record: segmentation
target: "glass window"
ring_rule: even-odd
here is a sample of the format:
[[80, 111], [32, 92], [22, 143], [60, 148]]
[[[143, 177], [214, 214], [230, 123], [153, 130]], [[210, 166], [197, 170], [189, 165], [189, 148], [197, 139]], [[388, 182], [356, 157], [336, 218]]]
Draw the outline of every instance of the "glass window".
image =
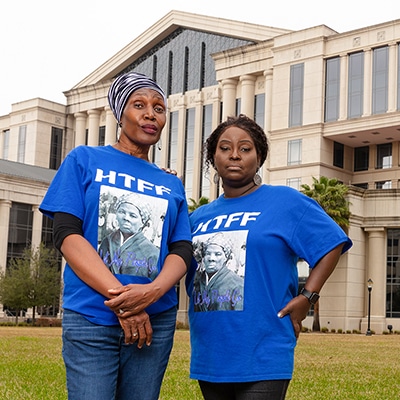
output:
[[17, 161], [23, 163], [25, 162], [26, 141], [26, 139], [27, 127], [28, 126], [24, 125], [19, 127], [18, 147]]
[[[202, 143], [204, 147], [205, 142], [211, 133], [212, 131], [212, 105], [211, 104], [203, 106], [202, 136]], [[205, 197], [210, 198], [210, 180], [209, 171], [205, 170], [204, 161], [201, 166], [200, 177], [200, 197]]]
[[391, 189], [392, 187], [392, 182], [390, 181], [378, 181], [380, 182], [376, 182], [375, 185], [376, 189]]
[[397, 109], [400, 110], [400, 43], [397, 48], [397, 55], [398, 53], [397, 62]]
[[292, 65], [290, 69], [290, 82], [289, 115], [289, 127], [300, 126], [302, 125], [303, 103], [304, 81], [304, 64], [302, 63], [296, 65]]
[[239, 115], [241, 112], [241, 98], [237, 98], [239, 99], [236, 99], [235, 107], [235, 111], [236, 115]]
[[301, 138], [297, 140], [292, 140], [288, 142], [288, 166], [301, 164], [302, 143], [302, 142]]
[[188, 88], [188, 84], [189, 64], [189, 49], [186, 45], [185, 47], [184, 60], [183, 79], [183, 87], [182, 91], [183, 93], [187, 92]]
[[362, 147], [354, 148], [354, 171], [361, 171], [368, 170], [369, 166], [369, 148], [368, 146], [364, 146]]
[[50, 154], [49, 168], [52, 169], [58, 169], [61, 163], [62, 159], [63, 132], [64, 131], [60, 128], [52, 127], [51, 135]]
[[2, 158], [6, 160], [8, 159], [9, 147], [10, 131], [9, 129], [4, 131], [3, 132], [3, 151]]
[[377, 145], [377, 152], [376, 167], [377, 169], [381, 169], [392, 168], [392, 143], [385, 143], [387, 144], [383, 144]]
[[359, 183], [357, 184], [352, 184], [353, 186], [358, 187], [364, 189], [368, 189], [368, 183]]
[[363, 110], [363, 96], [364, 68], [364, 55], [363, 51], [358, 53], [350, 54], [349, 58], [348, 81], [348, 118], [352, 118], [361, 117]]
[[388, 47], [377, 48], [373, 50], [373, 60], [372, 83], [372, 114], [386, 113], [388, 106], [388, 60], [389, 56]]
[[337, 167], [342, 168], [344, 167], [344, 146], [342, 143], [334, 142], [333, 162], [333, 165]]
[[326, 60], [326, 66], [325, 89], [325, 122], [333, 121], [337, 121], [339, 117], [339, 111], [340, 89], [340, 57], [336, 57], [331, 59]]
[[400, 318], [400, 250], [399, 245], [400, 233], [400, 229], [387, 229], [387, 251], [386, 296], [386, 317], [391, 318]]
[[176, 170], [177, 166], [178, 141], [178, 112], [176, 111], [170, 113], [169, 136], [168, 167]]
[[105, 142], [105, 126], [100, 126], [99, 129], [99, 134], [98, 145], [100, 146], [104, 146]]
[[297, 190], [300, 190], [301, 186], [301, 178], [288, 178], [287, 181], [286, 185], [293, 188]]
[[183, 180], [187, 197], [192, 197], [193, 183], [194, 157], [194, 146], [195, 124], [195, 108], [191, 108], [186, 110], [186, 118], [185, 141], [185, 150]]
[[264, 129], [265, 108], [265, 94], [263, 93], [255, 96], [255, 103], [254, 118], [256, 123]]
[[26, 247], [30, 246], [32, 238], [32, 232], [33, 214], [32, 205], [13, 202], [10, 212], [7, 257], [8, 262], [12, 258], [17, 258], [21, 256]]

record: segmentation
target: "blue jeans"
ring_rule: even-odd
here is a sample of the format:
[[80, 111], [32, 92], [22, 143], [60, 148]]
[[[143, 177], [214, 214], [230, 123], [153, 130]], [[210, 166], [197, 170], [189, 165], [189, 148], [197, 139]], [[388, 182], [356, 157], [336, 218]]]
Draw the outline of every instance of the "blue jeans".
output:
[[124, 335], [120, 326], [102, 326], [93, 324], [77, 313], [64, 309], [63, 322], [63, 357], [66, 368], [68, 396], [68, 400], [110, 400], [114, 399], [123, 400], [158, 400], [161, 385], [172, 347], [176, 321], [176, 307], [167, 311], [151, 317], [151, 322], [153, 330], [153, 340], [150, 346], [144, 345], [142, 349], [138, 349], [136, 344], [128, 345], [124, 344]]

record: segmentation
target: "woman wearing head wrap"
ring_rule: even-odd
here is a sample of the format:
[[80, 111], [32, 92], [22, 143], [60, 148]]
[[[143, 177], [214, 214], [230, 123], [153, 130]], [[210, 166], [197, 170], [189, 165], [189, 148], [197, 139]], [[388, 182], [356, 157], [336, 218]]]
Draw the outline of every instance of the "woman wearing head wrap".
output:
[[[43, 213], [54, 219], [54, 243], [67, 261], [64, 273], [63, 312], [63, 356], [66, 367], [69, 398], [82, 400], [122, 399], [158, 400], [161, 383], [171, 350], [176, 320], [177, 295], [174, 286], [186, 272], [191, 256], [191, 238], [184, 189], [181, 180], [149, 162], [148, 151], [159, 139], [166, 120], [166, 99], [163, 91], [155, 81], [141, 74], [131, 72], [117, 77], [109, 89], [108, 100], [120, 128], [119, 140], [113, 145], [93, 147], [79, 146], [70, 152], [59, 169], [40, 207]], [[103, 211], [105, 199], [116, 199], [114, 212], [119, 229], [106, 245], [108, 231], [98, 226], [99, 216]], [[153, 222], [158, 234], [146, 238], [143, 231], [150, 229]]]

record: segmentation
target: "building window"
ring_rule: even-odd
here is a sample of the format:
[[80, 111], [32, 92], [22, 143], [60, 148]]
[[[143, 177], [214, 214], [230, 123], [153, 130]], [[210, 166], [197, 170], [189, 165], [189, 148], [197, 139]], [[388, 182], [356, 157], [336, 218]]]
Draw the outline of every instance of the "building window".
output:
[[340, 89], [340, 57], [336, 57], [331, 59], [326, 60], [326, 66], [325, 89], [325, 117], [324, 115], [325, 122], [337, 121], [339, 117], [339, 111]]
[[254, 119], [257, 124], [264, 129], [265, 108], [265, 94], [263, 93], [255, 96], [254, 115]]
[[158, 60], [157, 55], [153, 55], [152, 72], [152, 79], [157, 82], [157, 74]]
[[297, 140], [292, 140], [288, 142], [288, 157], [287, 162], [288, 166], [293, 165], [297, 165], [301, 164], [302, 143], [302, 142], [301, 138]]
[[400, 110], [400, 43], [397, 48], [397, 55], [398, 53], [397, 62], [397, 110]]
[[50, 153], [49, 168], [52, 169], [57, 170], [61, 164], [62, 158], [63, 131], [61, 128], [52, 127], [51, 136]]
[[185, 93], [186, 93], [188, 89], [189, 69], [189, 49], [186, 45], [185, 48], [184, 56], [183, 83], [183, 87], [182, 92]]
[[289, 119], [289, 127], [300, 126], [302, 125], [303, 105], [304, 79], [304, 64], [302, 63], [300, 64], [292, 65], [290, 68], [290, 78]]
[[199, 79], [200, 77], [199, 88], [200, 90], [204, 87], [205, 83], [205, 79], [206, 59], [206, 44], [203, 42], [202, 41], [201, 47], [200, 70], [200, 74]]
[[105, 130], [106, 132], [105, 126], [100, 126], [99, 128], [99, 132], [98, 145], [100, 146], [104, 146], [105, 144]]
[[24, 249], [31, 245], [32, 237], [32, 230], [33, 216], [32, 205], [13, 202], [10, 212], [8, 239], [7, 260], [8, 261], [12, 258], [18, 258], [22, 256]]
[[241, 98], [237, 98], [235, 104], [235, 111], [236, 115], [239, 115], [241, 112]]
[[301, 178], [288, 178], [286, 182], [286, 185], [293, 188], [297, 190], [300, 190], [301, 186]]
[[[213, 108], [211, 104], [203, 106], [202, 130], [202, 143], [204, 144], [207, 139], [210, 135], [212, 131], [212, 112]], [[203, 162], [200, 171], [200, 197], [205, 197], [210, 198], [210, 180], [209, 171], [205, 170], [205, 166]]]
[[173, 72], [173, 54], [171, 50], [168, 55], [168, 63], [167, 82], [167, 97], [172, 94], [172, 90]]
[[169, 133], [168, 162], [168, 167], [172, 169], [177, 169], [178, 146], [178, 112], [176, 111], [170, 113]]
[[25, 125], [19, 127], [18, 147], [17, 161], [23, 163], [24, 163], [25, 159], [26, 141], [27, 126]]
[[387, 229], [387, 257], [386, 290], [386, 317], [391, 318], [400, 318], [400, 250], [399, 245], [400, 233], [400, 229]]
[[350, 54], [349, 58], [348, 81], [348, 118], [354, 118], [361, 117], [363, 110], [363, 96], [364, 68], [364, 55], [363, 51], [358, 53]]
[[392, 168], [392, 143], [387, 143], [385, 144], [381, 144], [377, 145], [377, 149], [376, 168], [379, 169], [383, 169]]
[[364, 146], [362, 147], [354, 148], [354, 172], [368, 170], [369, 166], [369, 148], [368, 146]]
[[379, 48], [373, 50], [373, 60], [372, 83], [372, 114], [376, 114], [385, 113], [388, 107], [388, 67], [389, 57], [388, 46]]
[[9, 149], [10, 129], [3, 131], [3, 152], [2, 157], [5, 161], [6, 160], [8, 159]]
[[194, 146], [195, 124], [195, 108], [191, 108], [186, 110], [186, 116], [185, 139], [185, 146], [184, 155], [185, 153], [184, 162], [183, 181], [185, 188], [186, 195], [190, 197], [192, 196], [193, 186], [194, 157]]
[[392, 187], [392, 182], [390, 181], [378, 181], [380, 182], [376, 182], [375, 185], [376, 189], [391, 189]]
[[344, 167], [344, 146], [342, 143], [334, 142], [333, 161], [333, 165], [337, 167], [342, 168]]
[[368, 189], [368, 183], [358, 183], [357, 184], [353, 184], [351, 185], [362, 189]]

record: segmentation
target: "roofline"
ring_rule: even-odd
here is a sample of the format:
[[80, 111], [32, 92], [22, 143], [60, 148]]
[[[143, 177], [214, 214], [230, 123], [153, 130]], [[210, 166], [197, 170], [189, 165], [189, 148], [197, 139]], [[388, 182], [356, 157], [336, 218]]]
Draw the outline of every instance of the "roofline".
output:
[[63, 93], [66, 94], [79, 88], [97, 84], [98, 82], [112, 79], [119, 72], [124, 69], [143, 54], [180, 27], [223, 35], [227, 35], [231, 37], [258, 42], [270, 39], [276, 36], [291, 32], [291, 30], [271, 27], [221, 18], [214, 17], [180, 11], [172, 10], [135, 39], [123, 48], [89, 75], [78, 83], [71, 89]]

